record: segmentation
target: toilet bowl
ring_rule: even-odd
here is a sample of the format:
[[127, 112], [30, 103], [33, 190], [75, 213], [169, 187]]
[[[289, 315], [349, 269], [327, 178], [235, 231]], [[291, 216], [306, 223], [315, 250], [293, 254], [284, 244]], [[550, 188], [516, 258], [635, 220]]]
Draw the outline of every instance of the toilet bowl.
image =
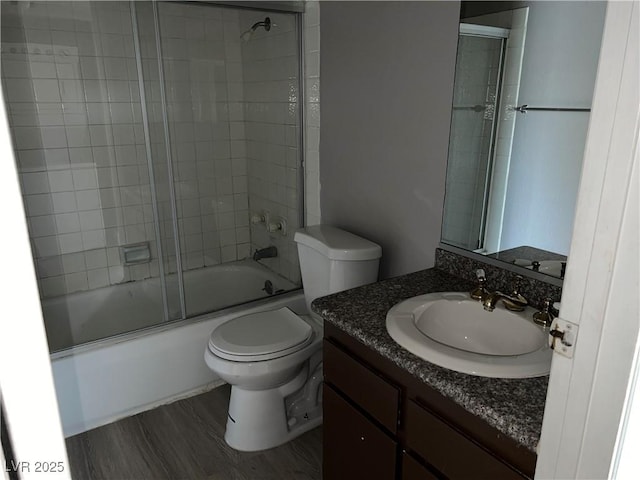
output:
[[[300, 316], [285, 307], [279, 309], [242, 316], [224, 322], [212, 331], [204, 357], [208, 367], [232, 386], [225, 436], [226, 443], [239, 451], [255, 451], [276, 447], [321, 424], [322, 420], [322, 320], [314, 314]], [[374, 243], [339, 229], [327, 226], [314, 226], [298, 230], [293, 238], [297, 242], [307, 308], [315, 298], [376, 281], [381, 248]]]
[[262, 312], [233, 319], [221, 325], [212, 332], [205, 358], [207, 365], [232, 387], [225, 436], [225, 441], [233, 448], [243, 451], [256, 451], [278, 446], [319, 425], [322, 421], [321, 396], [322, 365], [321, 360], [322, 325], [309, 316], [298, 316], [286, 307], [278, 310]]

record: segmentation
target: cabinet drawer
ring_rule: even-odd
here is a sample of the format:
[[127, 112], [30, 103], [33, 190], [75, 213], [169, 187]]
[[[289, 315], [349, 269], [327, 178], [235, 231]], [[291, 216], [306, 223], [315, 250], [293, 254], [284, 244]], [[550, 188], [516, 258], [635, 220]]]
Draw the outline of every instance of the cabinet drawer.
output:
[[325, 384], [323, 390], [323, 478], [327, 480], [351, 480], [356, 479], [379, 480], [390, 480], [395, 479], [397, 443], [352, 406], [329, 386]]
[[398, 420], [399, 398], [400, 393], [398, 388], [331, 343], [325, 340], [323, 364], [325, 380], [341, 391], [392, 433], [396, 433]]
[[525, 478], [445, 421], [411, 400], [407, 403], [406, 434], [407, 446], [446, 476], [453, 479], [458, 478], [517, 479]]
[[402, 458], [402, 471], [401, 480], [439, 480], [437, 476], [436, 476], [430, 471], [413, 458], [408, 453], [404, 452]]

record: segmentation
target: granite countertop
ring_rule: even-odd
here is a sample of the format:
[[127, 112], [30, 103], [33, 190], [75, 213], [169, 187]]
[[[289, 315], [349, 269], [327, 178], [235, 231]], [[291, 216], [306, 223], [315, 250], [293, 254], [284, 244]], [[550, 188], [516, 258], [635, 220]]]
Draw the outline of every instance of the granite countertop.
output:
[[426, 293], [442, 291], [468, 291], [473, 288], [473, 284], [434, 268], [394, 278], [316, 299], [312, 304], [312, 310], [322, 316], [324, 320], [334, 325], [423, 381], [428, 385], [486, 422], [504, 434], [535, 452], [539, 441], [549, 376], [523, 379], [489, 378], [463, 374], [434, 365], [412, 354], [396, 343], [387, 332], [385, 324], [387, 311], [394, 305], [405, 299]]

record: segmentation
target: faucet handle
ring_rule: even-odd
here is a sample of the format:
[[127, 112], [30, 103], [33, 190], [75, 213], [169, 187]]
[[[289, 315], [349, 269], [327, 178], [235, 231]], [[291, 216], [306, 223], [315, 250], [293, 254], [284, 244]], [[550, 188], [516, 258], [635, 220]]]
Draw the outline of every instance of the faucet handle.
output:
[[533, 321], [537, 324], [541, 325], [545, 327], [549, 327], [553, 321], [555, 317], [553, 310], [551, 297], [544, 300], [544, 304], [541, 310], [534, 313], [533, 316]]
[[276, 217], [267, 222], [267, 231], [270, 233], [279, 233], [284, 236], [287, 234], [287, 222], [285, 218], [281, 217]]
[[477, 269], [476, 274], [478, 280], [478, 284], [476, 288], [469, 293], [471, 298], [482, 302], [490, 293], [485, 286], [486, 280], [485, 273], [483, 269]]
[[524, 278], [520, 275], [516, 275], [513, 288], [512, 295], [516, 296], [520, 295], [520, 289], [521, 289]]

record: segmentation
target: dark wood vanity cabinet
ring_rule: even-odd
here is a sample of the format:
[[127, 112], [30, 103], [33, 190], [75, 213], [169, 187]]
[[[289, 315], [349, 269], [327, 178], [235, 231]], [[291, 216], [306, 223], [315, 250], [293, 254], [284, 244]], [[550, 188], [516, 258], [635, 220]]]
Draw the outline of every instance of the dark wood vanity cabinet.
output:
[[325, 479], [388, 479], [395, 478], [397, 441], [391, 437], [387, 435], [331, 387], [324, 385], [323, 400], [324, 408], [332, 413], [324, 422], [323, 429], [324, 438], [332, 439], [330, 447], [325, 443], [323, 463], [323, 475]]
[[328, 480], [384, 480], [399, 479], [404, 480], [459, 479], [518, 479], [533, 478], [536, 457], [534, 453], [499, 432], [485, 422], [435, 391], [396, 365], [332, 325], [325, 323], [323, 407], [324, 411], [323, 452], [323, 479]]

